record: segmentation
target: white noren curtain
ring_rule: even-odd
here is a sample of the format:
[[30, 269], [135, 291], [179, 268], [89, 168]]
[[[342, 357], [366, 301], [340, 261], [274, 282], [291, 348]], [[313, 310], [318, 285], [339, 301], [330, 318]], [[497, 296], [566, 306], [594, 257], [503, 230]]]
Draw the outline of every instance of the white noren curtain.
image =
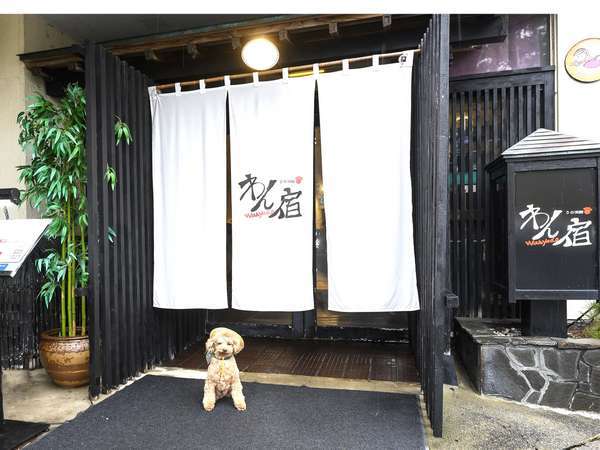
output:
[[347, 70], [321, 75], [318, 81], [318, 90], [323, 166], [325, 213], [327, 228], [328, 275], [328, 306], [330, 310], [348, 312], [409, 311], [419, 309], [416, 279], [413, 237], [410, 159], [412, 53], [408, 53], [404, 62], [359, 69]]
[[300, 311], [314, 308], [312, 273], [313, 172], [314, 80], [310, 78], [279, 80], [230, 87], [229, 93], [231, 154], [232, 215], [232, 306], [237, 309], [259, 311]]
[[200, 308], [214, 309], [227, 307], [226, 256], [226, 90], [222, 88], [178, 93], [157, 94], [155, 88], [150, 88], [150, 97], [153, 125], [153, 150], [154, 236], [154, 307], [177, 309]]

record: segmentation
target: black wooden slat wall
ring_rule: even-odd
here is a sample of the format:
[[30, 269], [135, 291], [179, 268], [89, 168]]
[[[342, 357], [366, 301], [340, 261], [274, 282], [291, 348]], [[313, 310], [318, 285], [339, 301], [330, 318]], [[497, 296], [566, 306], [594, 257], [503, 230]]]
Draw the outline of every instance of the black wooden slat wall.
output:
[[506, 149], [538, 128], [554, 129], [554, 68], [506, 72], [453, 79], [450, 84], [449, 120], [450, 138], [450, 173], [449, 178], [450, 204], [450, 260], [452, 289], [460, 298], [459, 316], [494, 318], [516, 317], [519, 313], [516, 305], [509, 305], [505, 299], [491, 293], [489, 285], [491, 265], [487, 258], [490, 253], [488, 246], [489, 225], [485, 220], [485, 208], [490, 204], [489, 180], [483, 168]]
[[421, 310], [412, 314], [411, 340], [417, 359], [423, 392], [434, 435], [441, 436], [443, 417], [444, 350], [448, 331], [446, 320], [445, 298], [448, 291], [447, 241], [448, 211], [448, 127], [449, 15], [434, 15], [420, 47], [421, 51], [415, 60], [413, 76], [413, 109], [411, 150], [414, 210], [415, 246], [418, 285]]
[[[151, 122], [147, 89], [151, 82], [147, 77], [124, 62], [106, 52], [101, 46], [89, 44], [86, 51], [88, 186], [89, 233], [88, 238], [90, 280], [88, 302], [91, 355], [90, 392], [93, 396], [117, 386], [154, 365], [170, 358], [190, 344], [204, 337], [204, 310], [168, 311], [154, 309], [152, 305], [153, 278], [153, 217], [151, 139]], [[133, 136], [133, 143], [129, 145], [115, 143], [114, 124], [117, 117], [128, 124]], [[107, 164], [115, 168], [117, 175], [116, 189], [112, 191], [104, 180]], [[116, 236], [113, 243], [108, 240], [109, 229], [115, 230]]]
[[38, 293], [44, 281], [42, 275], [38, 273], [34, 263], [36, 259], [45, 256], [45, 249], [49, 248], [51, 244], [43, 239], [32, 252], [14, 278], [0, 276], [0, 368], [21, 368], [32, 369], [41, 367], [38, 344], [40, 332], [59, 327], [59, 301], [51, 302], [48, 308], [38, 297]]

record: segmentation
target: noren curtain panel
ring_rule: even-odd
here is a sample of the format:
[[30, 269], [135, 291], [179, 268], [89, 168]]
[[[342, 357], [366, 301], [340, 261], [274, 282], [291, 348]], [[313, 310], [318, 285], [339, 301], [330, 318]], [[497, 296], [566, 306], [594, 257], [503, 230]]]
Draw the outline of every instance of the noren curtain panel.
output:
[[214, 309], [227, 307], [226, 257], [226, 175], [226, 88], [219, 88], [199, 91], [159, 94], [150, 87], [150, 96], [153, 126], [153, 140], [154, 246], [154, 306], [159, 308], [182, 309], [199, 308]]
[[230, 87], [229, 95], [232, 207], [232, 306], [237, 309], [259, 311], [300, 311], [314, 308], [312, 265], [313, 183], [314, 92], [315, 82], [310, 77], [301, 79], [279, 80]]
[[321, 134], [321, 143], [327, 236], [328, 286], [328, 308], [335, 311], [358, 312], [409, 311], [419, 309], [413, 239], [411, 178], [410, 167], [412, 53], [407, 53], [403, 62], [359, 69], [346, 70], [321, 75], [318, 81], [318, 92]]

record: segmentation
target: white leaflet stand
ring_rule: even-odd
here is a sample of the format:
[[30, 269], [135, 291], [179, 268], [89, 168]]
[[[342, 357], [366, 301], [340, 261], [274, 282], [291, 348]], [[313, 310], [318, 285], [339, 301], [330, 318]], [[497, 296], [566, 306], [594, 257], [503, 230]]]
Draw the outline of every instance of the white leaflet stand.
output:
[[8, 276], [13, 277], [25, 261], [28, 256], [38, 243], [51, 221], [48, 219], [17, 219], [13, 220], [0, 220], [0, 276]]

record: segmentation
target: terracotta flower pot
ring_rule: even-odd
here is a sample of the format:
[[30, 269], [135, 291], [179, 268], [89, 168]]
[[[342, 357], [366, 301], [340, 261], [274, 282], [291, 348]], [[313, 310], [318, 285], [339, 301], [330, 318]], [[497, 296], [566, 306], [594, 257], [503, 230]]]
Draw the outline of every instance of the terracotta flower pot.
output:
[[49, 375], [56, 384], [65, 387], [76, 387], [85, 385], [89, 383], [89, 336], [61, 337], [58, 329], [41, 333], [40, 346], [40, 354], [43, 365]]

